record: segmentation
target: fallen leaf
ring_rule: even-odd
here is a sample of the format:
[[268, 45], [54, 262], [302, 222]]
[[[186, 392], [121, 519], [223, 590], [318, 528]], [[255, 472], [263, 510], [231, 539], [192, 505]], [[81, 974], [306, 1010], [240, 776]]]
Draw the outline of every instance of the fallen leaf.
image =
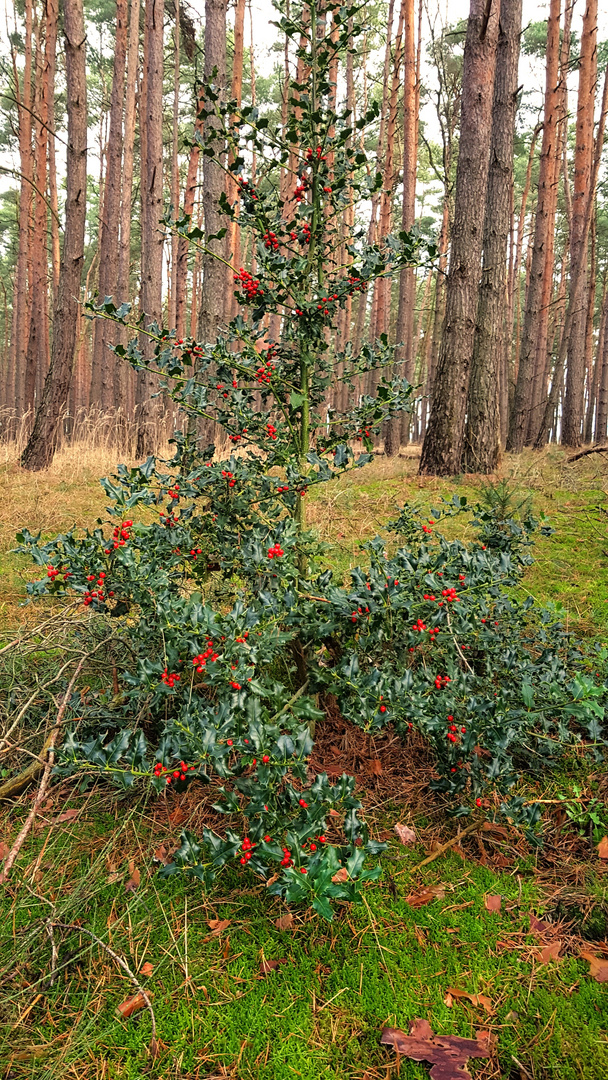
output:
[[435, 899], [443, 899], [445, 896], [445, 886], [442, 884], [434, 886], [424, 887], [408, 895], [405, 899], [409, 906], [413, 908], [419, 908], [431, 902]]
[[217, 936], [231, 924], [231, 919], [213, 919], [209, 920], [207, 924], [212, 931], [215, 936]]
[[52, 823], [57, 824], [67, 821], [71, 821], [78, 817], [81, 811], [76, 808], [70, 808], [57, 816]]
[[590, 965], [589, 975], [599, 983], [608, 982], [608, 961], [598, 957], [590, 952], [584, 951], [580, 954], [583, 959], [588, 961]]
[[597, 845], [598, 853], [599, 858], [604, 860], [608, 858], [608, 836], [604, 836]]
[[[491, 863], [493, 867], [500, 868], [504, 868], [512, 866], [512, 860], [507, 857], [500, 852], [497, 852], [491, 856]], [[455, 850], [454, 848], [451, 850]]]
[[415, 830], [408, 826], [400, 823], [396, 823], [394, 830], [400, 842], [405, 846], [416, 842], [416, 834]]
[[263, 977], [267, 976], [270, 972], [276, 970], [279, 966], [287, 963], [287, 959], [267, 960], [263, 958], [260, 964], [260, 975]]
[[146, 961], [143, 964], [140, 969], [140, 974], [148, 978], [153, 972], [154, 968], [150, 962]]
[[509, 839], [510, 833], [508, 829], [493, 822], [484, 821], [482, 828], [483, 832], [493, 835], [502, 839]]
[[340, 818], [341, 814], [337, 811], [335, 809], [331, 808], [328, 812], [328, 816], [335, 819], [336, 818]]
[[161, 862], [163, 865], [167, 865], [171, 860], [167, 846], [163, 843], [158, 847], [154, 853], [153, 857], [153, 861]]
[[125, 891], [134, 893], [140, 884], [141, 877], [140, 872], [132, 858], [129, 862], [129, 868], [130, 878], [125, 885]]
[[543, 964], [547, 964], [552, 960], [557, 960], [562, 946], [562, 942], [558, 940], [551, 943], [545, 946], [535, 954], [538, 961]]
[[348, 871], [345, 867], [341, 867], [332, 877], [332, 883], [342, 883], [348, 881], [349, 876]]
[[[139, 991], [138, 993], [127, 999], [117, 1006], [116, 1013], [124, 1019], [127, 1019], [134, 1013], [147, 1006], [142, 994]], [[147, 994], [148, 998], [152, 998], [152, 994]]]
[[378, 776], [382, 775], [383, 771], [381, 760], [379, 758], [375, 758], [369, 760], [367, 764], [368, 771], [371, 775]]
[[188, 815], [179, 805], [167, 816], [169, 820], [173, 826], [177, 826], [185, 821]]
[[499, 912], [501, 909], [501, 896], [494, 894], [487, 894], [484, 899], [484, 906], [488, 912]]
[[531, 933], [540, 934], [550, 929], [550, 924], [543, 921], [539, 919], [531, 913], [529, 917], [530, 921], [530, 929]]
[[0, 842], [0, 861], [3, 861], [9, 853], [9, 848], [7, 844], [1, 841]]
[[276, 873], [270, 877], [265, 883], [266, 887], [267, 889], [279, 879], [281, 875], [278, 873]]
[[288, 912], [277, 919], [274, 924], [277, 929], [282, 931], [289, 929], [293, 926], [294, 921], [292, 913]]
[[489, 998], [482, 994], [475, 994], [462, 990], [454, 988], [448, 988], [445, 995], [451, 998], [464, 999], [468, 1000], [471, 1004], [477, 1007], [482, 1006], [488, 1013], [492, 1013], [493, 1009]]
[[488, 1058], [491, 1052], [489, 1042], [484, 1032], [475, 1040], [456, 1037], [435, 1035], [427, 1021], [419, 1019], [412, 1022], [409, 1036], [399, 1029], [387, 1028], [383, 1029], [380, 1042], [384, 1045], [392, 1045], [398, 1054], [418, 1062], [424, 1061], [433, 1066], [431, 1073], [432, 1080], [471, 1080], [471, 1075], [466, 1067], [469, 1058]]

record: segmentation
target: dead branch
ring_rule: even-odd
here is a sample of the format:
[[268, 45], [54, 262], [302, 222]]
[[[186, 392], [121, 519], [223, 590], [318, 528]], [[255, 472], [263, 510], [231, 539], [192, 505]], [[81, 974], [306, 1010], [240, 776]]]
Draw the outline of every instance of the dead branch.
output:
[[573, 462], [590, 454], [606, 452], [608, 451], [608, 445], [604, 445], [600, 446], [594, 446], [586, 449], [568, 458], [568, 463]]
[[425, 866], [431, 863], [446, 851], [460, 842], [463, 837], [481, 829], [483, 826], [483, 821], [476, 821], [463, 830], [458, 832], [456, 836], [449, 841], [441, 845], [414, 868], [410, 873], [415, 873]]
[[31, 829], [37, 812], [45, 795], [54, 763], [54, 746], [56, 737], [62, 723], [64, 714], [68, 704], [73, 687], [88, 655], [81, 657], [74, 674], [68, 685], [66, 692], [59, 708], [54, 726], [45, 745], [48, 755], [40, 785], [34, 802], [26, 820], [5, 860], [4, 867], [0, 875], [0, 883], [5, 883], [12, 867]]

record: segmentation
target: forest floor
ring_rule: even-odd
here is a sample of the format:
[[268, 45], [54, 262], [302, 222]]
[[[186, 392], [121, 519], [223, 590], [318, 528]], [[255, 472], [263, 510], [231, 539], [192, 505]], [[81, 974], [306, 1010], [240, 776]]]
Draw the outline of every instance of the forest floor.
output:
[[[0, 899], [0, 1076], [5, 1080], [139, 1080], [146, 1076], [166, 1080], [375, 1080], [427, 1078], [429, 1067], [401, 1058], [378, 1042], [384, 1025], [407, 1029], [414, 1017], [426, 1018], [437, 1033], [473, 1038], [479, 1029], [493, 1034], [491, 1056], [468, 1064], [476, 1080], [604, 1080], [608, 1071], [608, 977], [608, 867], [584, 828], [581, 836], [563, 809], [564, 796], [577, 808], [595, 799], [608, 834], [608, 779], [604, 765], [591, 769], [574, 755], [559, 772], [530, 784], [530, 794], [545, 800], [542, 847], [531, 849], [514, 829], [493, 827], [467, 837], [420, 870], [422, 859], [456, 835], [457, 826], [427, 786], [432, 764], [418, 736], [403, 746], [388, 729], [373, 740], [332, 715], [318, 729], [313, 765], [334, 774], [356, 774], [372, 835], [388, 840], [381, 880], [365, 889], [363, 905], [338, 907], [333, 924], [297, 909], [290, 914], [252, 878], [248, 891], [228, 871], [208, 897], [196, 884], [157, 879], [158, 861], [186, 826], [196, 832], [213, 800], [201, 786], [155, 799], [116, 796], [100, 786], [80, 793], [72, 780], [53, 786]], [[560, 448], [504, 460], [501, 472], [550, 517], [556, 534], [536, 543], [535, 560], [521, 587], [541, 602], [562, 605], [563, 621], [581, 637], [604, 639], [608, 620], [608, 464], [601, 454], [570, 464]], [[47, 535], [101, 516], [106, 501], [96, 478], [114, 463], [65, 453], [46, 474], [24, 474], [8, 461], [0, 470], [0, 648], [19, 625], [42, 619], [41, 607], [20, 607], [31, 568], [10, 550], [20, 525]], [[414, 452], [402, 458], [382, 461], [311, 496], [308, 515], [334, 549], [333, 564], [341, 572], [362, 561], [361, 545], [375, 534], [407, 499], [428, 507], [456, 493], [476, 499], [482, 480], [468, 475], [447, 481], [418, 479]], [[148, 1053], [152, 1021], [146, 1007], [125, 1018], [115, 1010], [137, 990], [113, 954], [123, 959], [151, 998], [160, 1049], [155, 1059]], [[10, 846], [31, 804], [32, 788], [0, 813], [0, 842]], [[42, 932], [47, 919], [88, 928], [103, 945], [75, 931]], [[393, 831], [397, 822], [416, 830], [415, 842], [404, 847]], [[43, 656], [31, 652], [29, 662], [42, 670], [57, 661], [56, 651]], [[67, 970], [52, 978], [54, 947]], [[0, 757], [0, 777], [10, 771], [6, 757]]]

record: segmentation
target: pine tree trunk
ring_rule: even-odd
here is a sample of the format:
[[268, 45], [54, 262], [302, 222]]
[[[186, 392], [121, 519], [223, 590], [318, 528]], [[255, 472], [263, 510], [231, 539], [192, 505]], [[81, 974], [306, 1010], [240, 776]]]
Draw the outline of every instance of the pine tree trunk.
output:
[[55, 310], [52, 356], [33, 430], [21, 460], [23, 467], [33, 470], [48, 467], [53, 457], [61, 413], [68, 399], [75, 352], [78, 305], [84, 256], [84, 241], [86, 213], [87, 167], [87, 116], [85, 30], [82, 0], [63, 0], [63, 22], [65, 42], [68, 130], [65, 223], [64, 238], [57, 303]]
[[[586, 208], [592, 168], [593, 150], [594, 108], [597, 74], [597, 28], [598, 0], [587, 0], [581, 38], [574, 169], [574, 185], [572, 205], [571, 256], [571, 267], [586, 266], [589, 224], [585, 219]], [[585, 294], [585, 278], [582, 272], [579, 276], [575, 308], [573, 312], [568, 338], [566, 387], [562, 428], [562, 444], [576, 448], [581, 444], [584, 401], [586, 303]]]
[[597, 414], [594, 442], [602, 444], [608, 436], [608, 305], [608, 290], [605, 289], [602, 313], [602, 324], [604, 328], [601, 346], [601, 352], [598, 344], [598, 351], [596, 363], [600, 369]]
[[[121, 192], [124, 87], [127, 44], [128, 20], [127, 0], [116, 0], [116, 19], [109, 127], [107, 144], [105, 178], [100, 216], [98, 288], [99, 300], [103, 301], [107, 295], [116, 298], [118, 278], [120, 214]], [[107, 320], [97, 320], [93, 323], [91, 403], [106, 412], [115, 407], [115, 357], [108, 346], [116, 341], [116, 331], [113, 323]]]
[[557, 130], [560, 100], [559, 71], [560, 0], [551, 0], [547, 29], [547, 40], [543, 129], [534, 238], [530, 271], [525, 308], [523, 332], [519, 349], [519, 363], [506, 449], [518, 452], [522, 450], [526, 439], [532, 404], [533, 380], [538, 349], [539, 330], [546, 279], [550, 267], [546, 251], [552, 247], [552, 223], [553, 192], [557, 179]]
[[25, 0], [25, 29], [23, 77], [21, 82], [17, 66], [15, 49], [12, 50], [13, 80], [18, 103], [18, 135], [21, 179], [20, 186], [18, 218], [18, 250], [13, 291], [13, 323], [11, 339], [11, 360], [14, 401], [17, 419], [21, 418], [26, 410], [25, 399], [25, 372], [31, 298], [31, 284], [28, 280], [28, 271], [30, 263], [32, 188], [33, 174], [31, 96], [32, 72], [32, 31], [33, 13], [31, 0]]
[[[206, 238], [218, 232], [223, 223], [218, 207], [220, 197], [224, 189], [224, 173], [220, 166], [210, 157], [205, 155], [203, 159], [203, 186], [202, 193], [206, 250], [203, 254], [202, 265], [203, 282], [198, 317], [198, 336], [203, 343], [215, 341], [224, 312], [225, 266], [214, 256], [224, 256], [224, 242], [217, 240], [210, 241]], [[221, 93], [225, 93], [226, 75], [226, 0], [206, 0], [205, 7], [204, 76], [206, 82], [215, 82]], [[205, 137], [207, 138], [216, 125], [214, 117], [210, 115], [204, 122]], [[214, 140], [214, 147], [217, 155], [221, 154], [219, 140]]]
[[[137, 90], [139, 63], [140, 17], [140, 0], [131, 0], [129, 18], [129, 24], [124, 124], [121, 196], [119, 230], [120, 235], [116, 295], [119, 303], [128, 302], [130, 297], [131, 231], [135, 138], [137, 111]], [[115, 369], [114, 398], [120, 405], [124, 417], [130, 416], [134, 405], [136, 375], [127, 363], [117, 363]], [[121, 328], [117, 328], [116, 337], [117, 343], [125, 344], [127, 335]]]
[[[162, 326], [162, 290], [163, 234], [159, 223], [162, 215], [163, 203], [163, 34], [164, 0], [148, 0], [145, 6], [144, 23], [144, 55], [145, 89], [140, 106], [140, 129], [145, 136], [142, 140], [145, 151], [142, 172], [141, 283], [141, 310], [146, 325], [154, 321]], [[158, 412], [157, 399], [152, 400], [156, 379], [149, 371], [138, 373], [136, 392], [137, 414], [137, 433], [136, 456], [141, 458], [154, 452]], [[145, 356], [151, 359], [153, 352], [149, 339], [142, 334], [140, 346]]]
[[590, 251], [587, 288], [587, 304], [585, 338], [585, 375], [588, 394], [587, 408], [585, 419], [584, 442], [591, 444], [597, 395], [597, 366], [593, 362], [594, 324], [596, 293], [597, 256], [595, 206], [594, 207], [590, 230]]
[[513, 149], [517, 104], [519, 45], [521, 32], [522, 0], [502, 0], [492, 118], [492, 132], [483, 243], [483, 265], [469, 387], [463, 458], [463, 471], [487, 473], [495, 471], [500, 450], [499, 374], [503, 356], [505, 328], [505, 303], [507, 280], [507, 249], [511, 220], [511, 194], [513, 182]]
[[[174, 76], [172, 142], [171, 163], [171, 202], [173, 219], [178, 215], [179, 203], [179, 173], [178, 150], [180, 74], [180, 1], [176, 0], [175, 7], [174, 34]], [[177, 325], [176, 296], [176, 284], [179, 242], [179, 238], [174, 231], [171, 237], [171, 260], [169, 281], [167, 322], [170, 330], [175, 329]]]
[[454, 475], [460, 472], [464, 437], [465, 415], [478, 299], [485, 203], [489, 161], [491, 118], [499, 20], [499, 6], [496, 1], [487, 7], [481, 0], [471, 0], [465, 45], [463, 68], [461, 124], [453, 227], [446, 296], [446, 308], [443, 332], [434, 384], [431, 412], [423, 446], [420, 467], [421, 473]]
[[[182, 210], [183, 214], [193, 217], [195, 201], [198, 186], [198, 177], [200, 154], [200, 148], [196, 140], [197, 133], [201, 133], [203, 125], [199, 115], [204, 106], [204, 93], [202, 85], [198, 90], [194, 138], [191, 147], [186, 178]], [[183, 339], [185, 334], [186, 318], [187, 288], [188, 258], [190, 247], [188, 240], [180, 236], [178, 246], [174, 282], [176, 309], [176, 315], [175, 320], [178, 339]], [[197, 291], [193, 284], [193, 295], [197, 295]]]
[[[236, 297], [234, 296], [233, 267], [239, 268], [241, 260], [240, 247], [240, 227], [237, 220], [232, 220], [227, 224], [226, 245], [226, 260], [230, 265], [225, 268], [226, 286], [224, 319], [228, 322], [236, 315], [237, 307]], [[240, 107], [242, 100], [245, 0], [236, 0], [234, 19], [234, 44], [231, 89], [231, 98]], [[229, 201], [236, 203], [236, 211], [238, 216], [239, 190], [231, 177], [226, 177], [226, 191]], [[279, 317], [271, 314], [272, 327], [270, 338], [275, 341], [279, 335]], [[229, 156], [229, 165], [233, 159], [232, 152]]]

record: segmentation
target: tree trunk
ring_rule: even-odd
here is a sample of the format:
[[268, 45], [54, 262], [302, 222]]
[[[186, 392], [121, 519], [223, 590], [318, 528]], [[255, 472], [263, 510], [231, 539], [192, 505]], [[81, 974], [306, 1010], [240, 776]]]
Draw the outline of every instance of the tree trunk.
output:
[[522, 451], [527, 436], [532, 397], [533, 379], [538, 348], [539, 329], [546, 276], [550, 268], [546, 250], [552, 247], [552, 227], [553, 190], [557, 180], [557, 128], [560, 102], [559, 65], [560, 0], [551, 0], [547, 29], [547, 40], [543, 129], [534, 238], [530, 274], [526, 298], [523, 333], [520, 346], [517, 379], [507, 441], [507, 450]]
[[488, 174], [493, 93], [499, 22], [499, 4], [496, 0], [487, 7], [481, 0], [471, 0], [464, 55], [460, 142], [450, 260], [447, 282], [445, 320], [433, 391], [431, 412], [423, 446], [420, 467], [421, 473], [452, 475], [460, 472], [464, 437], [465, 414], [474, 337], [480, 274], [485, 201]]
[[25, 399], [25, 371], [31, 297], [31, 284], [28, 280], [28, 270], [30, 263], [30, 240], [33, 174], [31, 97], [32, 71], [32, 26], [33, 16], [31, 0], [25, 0], [25, 29], [23, 78], [21, 84], [17, 67], [15, 49], [12, 50], [12, 58], [15, 92], [18, 102], [18, 135], [21, 179], [20, 186], [18, 218], [18, 250], [13, 289], [13, 323], [11, 341], [11, 359], [14, 401], [18, 421], [26, 410]]
[[592, 440], [593, 425], [597, 394], [597, 365], [593, 364], [594, 324], [597, 278], [597, 262], [596, 223], [595, 218], [596, 208], [594, 205], [590, 231], [590, 249], [587, 288], [587, 304], [585, 338], [585, 376], [588, 393], [587, 410], [585, 420], [584, 441], [589, 444]]
[[33, 470], [49, 467], [53, 457], [59, 420], [69, 393], [74, 357], [81, 277], [83, 265], [86, 212], [87, 165], [87, 117], [85, 31], [82, 0], [64, 0], [63, 9], [67, 95], [67, 160], [65, 226], [58, 295], [55, 311], [51, 362], [31, 436], [22, 456], [21, 463], [25, 468]]
[[[179, 111], [180, 71], [180, 0], [176, 0], [175, 5], [174, 38], [174, 66], [173, 111], [171, 160], [171, 212], [174, 219], [178, 215], [179, 203], [179, 173], [178, 150]], [[169, 281], [167, 322], [170, 330], [175, 329], [177, 325], [176, 298], [176, 284], [179, 242], [179, 238], [174, 231], [171, 237], [171, 261]]]
[[[100, 211], [98, 294], [101, 302], [108, 296], [116, 297], [118, 279], [120, 210], [121, 192], [124, 87], [127, 44], [128, 16], [127, 0], [116, 0], [116, 20], [113, 69], [103, 202]], [[114, 396], [116, 359], [108, 346], [116, 341], [115, 325], [109, 321], [98, 319], [93, 324], [91, 403], [106, 412], [116, 405]]]
[[[202, 260], [202, 288], [198, 318], [198, 336], [203, 343], [215, 341], [224, 312], [225, 267], [215, 256], [224, 256], [224, 242], [219, 240], [210, 241], [206, 238], [218, 232], [223, 222], [218, 209], [219, 199], [224, 189], [224, 172], [212, 157], [203, 155], [203, 185], [202, 194], [205, 235], [205, 250]], [[205, 0], [204, 76], [205, 82], [214, 82], [223, 95], [226, 85], [226, 0]], [[205, 138], [216, 126], [216, 121], [212, 115], [204, 121]], [[215, 153], [219, 156], [222, 151], [218, 140], [214, 140]]]
[[[226, 245], [226, 260], [230, 265], [225, 268], [226, 280], [225, 309], [224, 316], [227, 323], [236, 315], [237, 303], [234, 293], [233, 273], [232, 266], [239, 268], [241, 263], [240, 244], [240, 229], [237, 219], [227, 222]], [[242, 100], [245, 0], [236, 0], [234, 18], [234, 45], [231, 87], [231, 98], [240, 107]], [[231, 177], [226, 177], [226, 194], [231, 202], [236, 202], [236, 210], [238, 216], [239, 190]], [[279, 337], [278, 317], [275, 315], [270, 318], [275, 322], [270, 336], [273, 341]], [[234, 155], [230, 154], [229, 165]]]
[[[597, 74], [597, 28], [598, 0], [587, 0], [581, 38], [574, 166], [574, 185], [572, 206], [571, 257], [571, 277], [573, 267], [586, 266], [589, 226], [585, 216], [592, 168], [593, 152], [594, 109]], [[567, 369], [562, 432], [562, 443], [573, 448], [581, 445], [584, 399], [586, 302], [585, 297], [585, 277], [581, 272], [579, 276], [576, 307], [573, 311], [567, 345]]]
[[[120, 234], [116, 295], [119, 303], [128, 302], [130, 295], [131, 235], [135, 136], [137, 113], [137, 89], [139, 62], [140, 18], [140, 0], [131, 0], [129, 19], [129, 28], [125, 103], [121, 197], [119, 226]], [[124, 416], [130, 415], [134, 404], [135, 373], [128, 364], [117, 362], [115, 366], [114, 399], [120, 404]], [[118, 326], [116, 333], [116, 343], [126, 344], [127, 333]]]
[[513, 148], [517, 105], [518, 71], [522, 9], [522, 0], [502, 0], [492, 118], [492, 132], [483, 243], [483, 265], [469, 387], [463, 458], [463, 471], [487, 473], [495, 471], [500, 451], [499, 375], [503, 356], [505, 325], [505, 304], [507, 280], [507, 249], [511, 220], [511, 194], [513, 182]]
[[[140, 107], [140, 124], [145, 150], [142, 173], [141, 282], [141, 311], [147, 325], [152, 322], [162, 323], [162, 282], [163, 236], [159, 223], [162, 215], [163, 191], [163, 92], [163, 34], [164, 0], [148, 0], [145, 6], [144, 23], [144, 57], [145, 87]], [[136, 454], [139, 458], [155, 451], [155, 429], [158, 413], [157, 399], [151, 400], [156, 382], [154, 375], [148, 371], [138, 372], [136, 392], [137, 414], [137, 433]], [[152, 358], [153, 350], [149, 339], [142, 334], [140, 346], [146, 358]]]
[[[198, 176], [200, 153], [200, 148], [196, 140], [196, 135], [202, 132], [202, 122], [199, 115], [204, 106], [204, 98], [203, 87], [199, 86], [197, 95], [196, 116], [194, 127], [194, 140], [191, 146], [186, 179], [182, 211], [191, 218], [194, 211], [195, 199], [198, 186]], [[174, 279], [176, 310], [176, 330], [178, 339], [183, 339], [185, 333], [186, 317], [188, 257], [190, 248], [189, 240], [181, 236], [179, 239]], [[196, 292], [193, 285], [193, 295]], [[196, 319], [193, 328], [192, 333], [196, 324]]]
[[595, 428], [595, 442], [603, 444], [608, 434], [608, 313], [608, 290], [605, 290], [602, 314], [602, 321], [604, 329], [601, 353], [598, 346], [598, 351], [596, 363], [601, 369], [599, 383], [597, 417]]

